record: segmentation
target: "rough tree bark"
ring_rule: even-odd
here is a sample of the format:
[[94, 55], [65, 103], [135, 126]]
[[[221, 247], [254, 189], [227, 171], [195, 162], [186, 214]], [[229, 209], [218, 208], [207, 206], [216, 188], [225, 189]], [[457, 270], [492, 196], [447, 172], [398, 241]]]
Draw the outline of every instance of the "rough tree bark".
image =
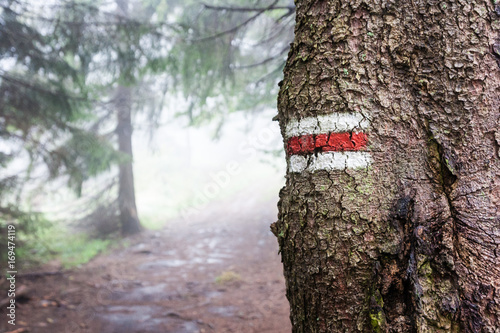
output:
[[122, 235], [129, 235], [137, 233], [141, 231], [141, 227], [137, 212], [135, 196], [133, 169], [132, 160], [133, 156], [132, 149], [132, 133], [133, 131], [131, 117], [131, 89], [128, 87], [120, 86], [117, 91], [116, 98], [116, 103], [117, 125], [116, 132], [118, 139], [119, 151], [131, 157], [130, 160], [120, 164], [119, 169], [119, 188], [118, 199], [121, 227]]
[[[376, 0], [297, 0], [295, 37], [287, 62], [278, 100], [279, 120], [287, 151], [287, 183], [280, 193], [279, 218], [271, 227], [280, 245], [294, 332], [500, 332], [500, 131], [499, 127], [500, 107], [500, 5], [490, 0]], [[307, 126], [314, 117], [333, 115], [362, 116], [367, 138], [367, 148], [358, 147], [355, 137], [362, 126], [355, 127], [348, 135], [347, 146], [322, 142], [318, 130], [324, 129], [321, 123], [308, 132]], [[318, 162], [327, 150], [358, 150], [367, 156], [363, 163], [349, 165], [347, 153], [340, 152], [336, 155], [345, 166], [339, 168], [337, 162]]]

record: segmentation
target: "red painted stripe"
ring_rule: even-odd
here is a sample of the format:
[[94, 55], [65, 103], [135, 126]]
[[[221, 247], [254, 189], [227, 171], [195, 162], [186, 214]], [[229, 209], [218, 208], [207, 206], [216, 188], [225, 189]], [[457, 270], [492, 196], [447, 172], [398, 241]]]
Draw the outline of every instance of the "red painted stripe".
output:
[[311, 153], [316, 150], [321, 151], [357, 151], [366, 148], [367, 142], [367, 135], [364, 133], [350, 133], [347, 132], [343, 133], [336, 133], [313, 135], [306, 135], [293, 137], [288, 140], [287, 145], [287, 153], [292, 154]]

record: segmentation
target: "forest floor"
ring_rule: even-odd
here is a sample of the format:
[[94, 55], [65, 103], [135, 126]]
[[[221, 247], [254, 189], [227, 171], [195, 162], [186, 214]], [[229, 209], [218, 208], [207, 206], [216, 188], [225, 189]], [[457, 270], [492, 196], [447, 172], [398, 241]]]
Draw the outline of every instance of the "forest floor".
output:
[[[212, 204], [201, 213], [188, 220], [180, 219], [169, 222], [168, 227], [158, 231], [146, 231], [139, 235], [126, 240], [125, 245], [100, 255], [81, 267], [51, 275], [30, 275], [25, 273], [16, 279], [16, 290], [23, 293], [16, 303], [16, 326], [7, 325], [6, 306], [1, 307], [0, 332], [34, 332], [49, 333], [76, 332], [109, 333], [168, 332], [179, 333], [218, 332], [290, 332], [289, 309], [285, 294], [285, 284], [276, 240], [269, 230], [269, 224], [276, 220], [276, 200], [261, 202], [249, 196], [241, 195], [238, 199]], [[53, 266], [40, 267], [39, 271], [54, 271]]]

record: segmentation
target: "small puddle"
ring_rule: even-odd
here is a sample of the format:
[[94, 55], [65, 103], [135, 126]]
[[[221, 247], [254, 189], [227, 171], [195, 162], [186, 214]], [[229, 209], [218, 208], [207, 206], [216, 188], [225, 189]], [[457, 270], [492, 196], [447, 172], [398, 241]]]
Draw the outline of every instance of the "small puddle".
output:
[[196, 333], [200, 332], [200, 327], [195, 321], [185, 320], [177, 316], [169, 316], [168, 313], [162, 314], [166, 311], [160, 307], [154, 306], [144, 306], [138, 305], [134, 306], [111, 306], [100, 310], [98, 316], [103, 324], [102, 331], [108, 333], [126, 333], [149, 332], [165, 332], [188, 333]]
[[137, 287], [129, 291], [125, 291], [113, 292], [111, 297], [113, 301], [144, 301], [151, 302], [164, 300], [169, 298], [165, 290], [166, 284], [161, 284], [141, 287]]
[[137, 269], [141, 271], [146, 270], [154, 270], [164, 268], [176, 268], [188, 265], [218, 264], [223, 263], [224, 259], [232, 257], [233, 256], [221, 253], [214, 253], [212, 256], [210, 253], [208, 257], [197, 256], [193, 256], [188, 260], [173, 259], [157, 260], [158, 261], [144, 263], [137, 266]]
[[184, 260], [174, 259], [168, 259], [166, 260], [159, 260], [152, 262], [145, 263], [138, 266], [139, 271], [140, 270], [148, 270], [160, 268], [171, 267], [180, 267], [186, 265], [188, 262]]
[[213, 306], [206, 309], [210, 312], [214, 314], [216, 314], [222, 317], [230, 317], [234, 316], [235, 310], [236, 312], [236, 307], [232, 306]]

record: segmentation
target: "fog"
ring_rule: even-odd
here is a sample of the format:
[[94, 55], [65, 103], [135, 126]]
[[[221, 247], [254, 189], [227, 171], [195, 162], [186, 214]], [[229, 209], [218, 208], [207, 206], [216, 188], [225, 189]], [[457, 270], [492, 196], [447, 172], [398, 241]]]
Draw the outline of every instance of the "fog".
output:
[[270, 109], [265, 111], [251, 114], [240, 112], [229, 115], [225, 120], [219, 136], [215, 138], [217, 124], [213, 123], [198, 127], [187, 126], [188, 121], [184, 118], [165, 118], [162, 126], [157, 129], [152, 137], [148, 131], [139, 131], [134, 137], [134, 170], [136, 177], [136, 189], [138, 210], [142, 218], [154, 227], [161, 225], [169, 218], [178, 217], [186, 218], [201, 211], [211, 203], [222, 200], [230, 201], [230, 197], [250, 189], [256, 197], [276, 200], [279, 188], [284, 185], [285, 163], [278, 123], [271, 120], [277, 110]]

